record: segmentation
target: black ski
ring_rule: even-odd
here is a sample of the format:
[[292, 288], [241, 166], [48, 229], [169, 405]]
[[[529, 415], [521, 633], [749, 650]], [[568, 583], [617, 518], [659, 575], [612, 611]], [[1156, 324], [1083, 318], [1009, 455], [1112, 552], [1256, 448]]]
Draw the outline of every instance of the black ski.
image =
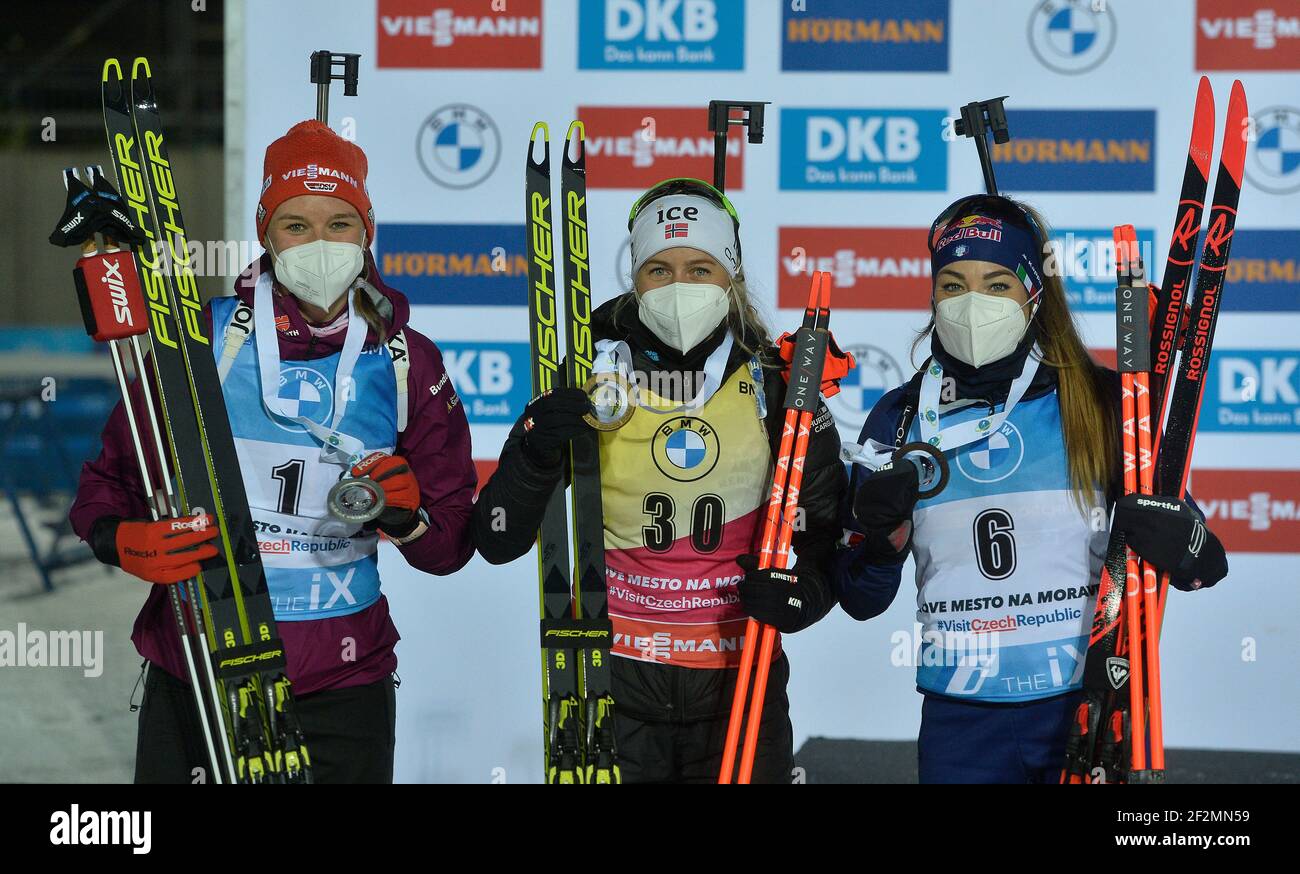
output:
[[147, 61], [139, 57], [133, 62], [130, 94], [116, 59], [105, 62], [103, 80], [104, 119], [113, 163], [130, 212], [150, 240], [136, 249], [148, 300], [154, 376], [169, 438], [171, 462], [184, 511], [208, 513], [221, 528], [222, 557], [203, 570], [199, 590], [223, 697], [221, 704], [234, 757], [232, 780], [239, 782], [311, 782], [310, 762], [293, 708], [282, 645], [278, 638], [253, 525], [209, 339], [203, 323], [197, 283], [192, 269], [183, 220]]
[[[538, 555], [540, 588], [545, 782], [562, 784], [579, 783], [585, 777], [579, 684], [578, 629], [571, 586], [564, 481], [560, 481], [548, 502], [538, 534]], [[545, 123], [536, 124], [530, 137], [527, 164], [525, 210], [529, 267], [528, 309], [530, 321], [532, 391], [535, 396], [563, 385], [559, 354], [559, 323], [556, 297], [549, 138]], [[543, 152], [539, 159], [535, 153], [539, 143]]]
[[[609, 648], [613, 632], [608, 616], [598, 433], [593, 430], [573, 440], [571, 447], [571, 472], [575, 617], [583, 622], [583, 649], [579, 651], [579, 695], [583, 705], [584, 783], [620, 783], [617, 765]], [[568, 385], [583, 389], [591, 375], [595, 351], [591, 320], [592, 309], [586, 201], [585, 151], [584, 126], [575, 120], [566, 134], [561, 180], [563, 221], [566, 328], [566, 376]]]
[[[1185, 495], [1193, 445], [1239, 199], [1246, 147], [1247, 103], [1241, 81], [1233, 81], [1209, 220], [1190, 308], [1190, 324], [1182, 340], [1177, 372], [1172, 385], [1165, 381], [1162, 400], [1153, 395], [1152, 414], [1153, 446], [1157, 446], [1155, 494], [1181, 498]], [[1112, 531], [1099, 587], [1083, 680], [1084, 695], [1068, 740], [1062, 782], [1122, 782], [1128, 779], [1127, 720], [1128, 647], [1141, 645], [1139, 641], [1121, 640], [1121, 606], [1124, 590], [1126, 547], [1122, 534]], [[1158, 299], [1157, 320], [1153, 330], [1153, 355], [1158, 357], [1161, 326], [1181, 324], [1182, 315], [1164, 315], [1178, 309], [1166, 300], [1164, 314]], [[1168, 577], [1161, 579], [1160, 603], [1162, 609]], [[1168, 408], [1163, 429], [1155, 411]], [[1172, 289], [1178, 274], [1171, 278], [1167, 267], [1165, 282]]]

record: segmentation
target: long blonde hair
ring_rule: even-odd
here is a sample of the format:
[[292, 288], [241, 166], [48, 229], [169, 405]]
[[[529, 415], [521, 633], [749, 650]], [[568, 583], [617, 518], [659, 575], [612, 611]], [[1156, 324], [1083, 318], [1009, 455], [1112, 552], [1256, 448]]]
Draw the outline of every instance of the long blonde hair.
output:
[[[1108, 372], [1093, 361], [1079, 335], [1058, 269], [1042, 269], [1043, 287], [1034, 317], [1037, 323], [1037, 343], [1043, 354], [1043, 362], [1055, 369], [1057, 376], [1057, 393], [1072, 494], [1075, 504], [1086, 513], [1094, 505], [1097, 489], [1109, 490], [1118, 471], [1119, 446], [1116, 432], [1118, 424]], [[1025, 203], [1015, 202], [1038, 223], [1042, 241], [1050, 240], [1050, 229], [1040, 213]], [[934, 329], [935, 319], [932, 302], [931, 318], [912, 345], [913, 354]]]

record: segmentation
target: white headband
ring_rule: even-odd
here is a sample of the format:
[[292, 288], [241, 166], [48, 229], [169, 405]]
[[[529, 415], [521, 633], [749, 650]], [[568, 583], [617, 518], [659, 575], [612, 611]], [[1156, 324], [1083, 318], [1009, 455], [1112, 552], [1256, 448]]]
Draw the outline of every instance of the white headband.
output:
[[733, 279], [739, 270], [738, 244], [733, 220], [727, 211], [704, 197], [690, 194], [675, 194], [653, 200], [642, 208], [633, 223], [631, 245], [632, 271], [634, 276], [644, 263], [658, 253], [671, 248], [687, 247], [704, 251], [720, 263]]

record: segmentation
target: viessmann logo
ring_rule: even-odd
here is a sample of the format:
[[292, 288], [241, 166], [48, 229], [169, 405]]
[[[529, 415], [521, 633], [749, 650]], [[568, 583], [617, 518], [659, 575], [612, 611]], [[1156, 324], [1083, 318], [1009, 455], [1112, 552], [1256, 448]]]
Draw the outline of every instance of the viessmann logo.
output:
[[467, 68], [486, 69], [517, 68], [541, 69], [542, 0], [512, 0], [500, 11], [493, 9], [497, 5], [475, 0], [379, 0], [377, 11], [377, 67], [384, 68]]
[[832, 272], [836, 290], [835, 307], [851, 309], [927, 309], [930, 295], [930, 257], [926, 241], [928, 228], [910, 228], [781, 227], [778, 232], [778, 307], [796, 309], [805, 306], [809, 278], [814, 270]]
[[1228, 552], [1295, 553], [1300, 550], [1300, 470], [1222, 469], [1197, 469], [1192, 473], [1192, 483], [1197, 504], [1205, 514], [1208, 525], [1221, 539]]
[[1198, 0], [1196, 19], [1196, 65], [1198, 70], [1300, 70], [1300, 0]]
[[[586, 152], [589, 188], [643, 189], [665, 178], [683, 176], [712, 179], [713, 136], [707, 129], [703, 112], [695, 108], [667, 107], [606, 107], [580, 106], [577, 113], [587, 128]], [[727, 182], [729, 191], [743, 189], [744, 182], [743, 140], [738, 125], [729, 134], [727, 142]]]

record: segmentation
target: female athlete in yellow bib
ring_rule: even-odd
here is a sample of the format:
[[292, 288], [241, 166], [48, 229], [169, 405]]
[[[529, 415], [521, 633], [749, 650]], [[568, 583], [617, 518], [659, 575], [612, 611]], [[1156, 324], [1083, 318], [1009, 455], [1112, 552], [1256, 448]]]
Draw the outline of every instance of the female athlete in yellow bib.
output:
[[[745, 288], [736, 211], [721, 192], [699, 179], [670, 179], [652, 188], [635, 203], [630, 220], [634, 291], [607, 302], [593, 313], [597, 373], [610, 373], [635, 387], [636, 409], [624, 425], [600, 433], [600, 460], [609, 607], [613, 628], [613, 677], [619, 762], [624, 782], [716, 782], [747, 618], [752, 617], [787, 634], [822, 619], [835, 602], [828, 580], [838, 527], [837, 506], [847, 484], [836, 429], [824, 404], [815, 418], [801, 494], [802, 519], [792, 543], [799, 560], [789, 571], [757, 570], [755, 556], [784, 410], [783, 363]], [[586, 428], [591, 405], [582, 389], [548, 391], [531, 402], [504, 445], [498, 469], [481, 493], [474, 513], [477, 548], [492, 563], [512, 562], [533, 547], [547, 500], [563, 475], [562, 449]], [[777, 646], [754, 772], [754, 782], [789, 782], [794, 764], [787, 692], [788, 661]]]

